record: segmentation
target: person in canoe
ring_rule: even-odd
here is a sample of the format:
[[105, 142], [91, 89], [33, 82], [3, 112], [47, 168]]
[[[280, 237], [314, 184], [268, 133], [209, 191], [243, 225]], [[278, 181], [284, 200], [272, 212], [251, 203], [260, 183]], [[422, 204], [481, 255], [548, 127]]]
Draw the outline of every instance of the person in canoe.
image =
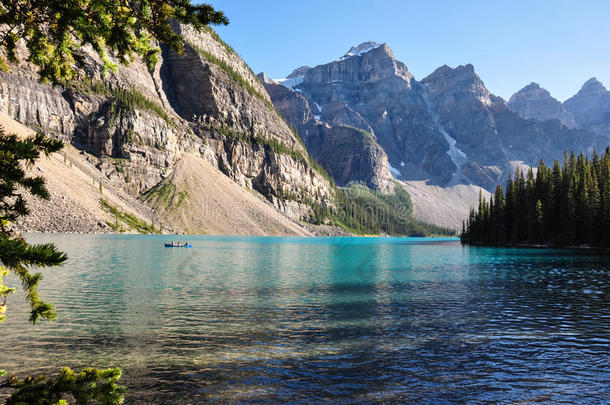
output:
[[187, 242], [181, 243], [172, 241], [171, 243], [165, 243], [165, 247], [191, 247], [191, 245]]

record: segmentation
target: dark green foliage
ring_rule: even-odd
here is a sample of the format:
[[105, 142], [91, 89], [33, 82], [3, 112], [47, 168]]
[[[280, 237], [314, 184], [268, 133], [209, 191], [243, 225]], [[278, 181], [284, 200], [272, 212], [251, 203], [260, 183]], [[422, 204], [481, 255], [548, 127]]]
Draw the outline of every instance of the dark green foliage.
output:
[[340, 124], [337, 126], [348, 128], [356, 131], [363, 135], [363, 139], [365, 139], [368, 143], [372, 143], [375, 142], [375, 139], [371, 133], [363, 129], [355, 127], [350, 125], [344, 124]]
[[478, 210], [471, 210], [469, 218], [461, 238], [464, 243], [497, 245], [514, 244], [545, 244], [557, 246], [578, 246], [583, 244], [598, 247], [610, 247], [610, 147], [601, 157], [595, 152], [591, 160], [582, 154], [577, 157], [573, 153], [569, 156], [565, 153], [563, 165], [556, 161], [551, 169], [541, 161], [535, 177], [531, 169], [525, 177], [519, 171], [514, 179], [509, 179], [505, 195], [500, 186], [490, 202], [480, 199]]
[[316, 217], [314, 222], [321, 223], [328, 218], [334, 224], [342, 227], [351, 232], [358, 234], [384, 234], [400, 236], [454, 235], [455, 231], [414, 220], [412, 213], [412, 206], [409, 194], [397, 183], [394, 194], [387, 195], [372, 191], [364, 186], [355, 185], [347, 188], [336, 188], [335, 191], [337, 208], [333, 210], [320, 208], [315, 209]]
[[21, 404], [36, 404], [45, 405], [58, 404], [63, 396], [67, 394], [74, 397], [76, 404], [123, 404], [126, 388], [117, 384], [121, 376], [121, 369], [115, 368], [100, 370], [88, 367], [77, 374], [66, 366], [55, 379], [47, 379], [43, 376], [33, 377], [28, 377], [22, 380], [12, 377], [8, 381], [8, 386], [17, 390], [7, 401], [6, 405]]
[[[228, 24], [228, 18], [208, 4], [191, 4], [191, 0], [135, 0], [131, 1], [111, 0], [68, 0], [60, 1], [38, 0], [0, 0], [0, 26], [4, 27], [0, 36], [0, 46], [11, 61], [17, 60], [16, 45], [19, 40], [24, 40], [29, 52], [28, 61], [37, 66], [41, 80], [58, 83], [65, 79], [70, 80], [75, 77], [75, 66], [83, 64], [81, 48], [89, 44], [100, 56], [105, 69], [116, 69], [109, 56], [115, 57], [121, 64], [127, 64], [137, 56], [141, 57], [151, 69], [157, 62], [160, 51], [154, 40], [166, 44], [180, 53], [183, 51], [183, 38], [171, 29], [171, 19], [191, 25], [198, 29], [203, 29], [209, 24]], [[7, 69], [5, 61], [0, 58], [0, 65]]]
[[176, 186], [170, 181], [162, 181], [150, 189], [146, 191], [143, 195], [146, 201], [152, 201], [163, 206], [168, 209], [171, 205], [177, 190]]
[[8, 234], [0, 233], [0, 261], [2, 265], [14, 272], [21, 281], [26, 297], [31, 309], [30, 316], [30, 321], [35, 323], [41, 318], [53, 320], [57, 317], [52, 304], [44, 302], [39, 296], [38, 291], [38, 285], [42, 277], [40, 272], [31, 273], [28, 268], [57, 266], [64, 262], [67, 258], [65, 254], [58, 251], [55, 246], [50, 244], [34, 245], [29, 245], [24, 239], [17, 237], [10, 237]]
[[22, 187], [32, 194], [41, 198], [48, 199], [49, 195], [44, 185], [44, 179], [40, 177], [27, 177], [23, 166], [31, 166], [41, 153], [48, 155], [61, 149], [63, 145], [60, 141], [49, 138], [39, 133], [33, 138], [19, 140], [16, 135], [7, 135], [0, 126], [0, 221], [13, 221], [17, 218], [28, 214], [28, 210], [22, 195], [16, 188]]
[[117, 87], [111, 87], [106, 83], [98, 82], [94, 82], [89, 79], [65, 83], [65, 85], [78, 92], [85, 93], [89, 93], [102, 95], [108, 97], [113, 109], [118, 110], [125, 109], [130, 111], [136, 108], [149, 111], [156, 114], [172, 127], [174, 124], [170, 117], [160, 105], [149, 99], [142, 93], [134, 89], [128, 89]]
[[[43, 301], [38, 295], [38, 285], [42, 277], [40, 272], [31, 273], [29, 269], [58, 266], [66, 260], [67, 256], [51, 244], [30, 245], [22, 237], [15, 235], [8, 230], [8, 224], [29, 212], [21, 190], [47, 200], [49, 196], [42, 177], [28, 177], [24, 169], [34, 163], [41, 153], [48, 154], [59, 151], [62, 147], [62, 143], [39, 134], [32, 138], [22, 140], [13, 135], [7, 135], [0, 127], [0, 322], [4, 321], [8, 297], [15, 290], [3, 284], [2, 277], [12, 272], [21, 280], [26, 299], [30, 306], [30, 321], [35, 324], [40, 318], [52, 320], [57, 317], [52, 304]], [[79, 404], [97, 403], [104, 404], [122, 403], [126, 388], [116, 385], [122, 373], [119, 369], [98, 370], [89, 368], [77, 375], [66, 367], [56, 379], [47, 379], [43, 376], [19, 380], [13, 376], [3, 385], [17, 390], [7, 400], [6, 404], [55, 404], [59, 402], [63, 394], [71, 394]], [[4, 375], [6, 371], [0, 369], [0, 375]], [[2, 350], [10, 350], [4, 346]]]
[[[31, 309], [30, 321], [34, 323], [41, 318], [52, 320], [56, 317], [52, 304], [47, 303], [40, 299], [38, 292], [38, 285], [42, 276], [40, 272], [32, 273], [28, 270], [34, 267], [40, 268], [60, 265], [67, 259], [66, 255], [57, 251], [53, 245], [30, 245], [22, 238], [11, 234], [5, 227], [11, 222], [29, 213], [22, 190], [40, 198], [48, 199], [49, 195], [42, 177], [31, 177], [26, 174], [25, 167], [31, 166], [41, 153], [48, 154], [59, 151], [62, 147], [62, 143], [39, 134], [32, 138], [21, 140], [15, 135], [7, 135], [0, 126], [0, 276], [13, 272], [21, 281], [26, 297]], [[8, 288], [0, 282], [0, 308], [5, 308], [7, 296], [13, 292], [13, 288]]]

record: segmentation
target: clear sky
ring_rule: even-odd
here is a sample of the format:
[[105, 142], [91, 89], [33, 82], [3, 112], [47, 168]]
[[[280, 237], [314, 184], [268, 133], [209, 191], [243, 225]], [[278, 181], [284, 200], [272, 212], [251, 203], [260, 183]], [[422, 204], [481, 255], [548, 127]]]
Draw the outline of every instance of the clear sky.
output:
[[228, 27], [216, 27], [221, 37], [239, 53], [256, 73], [263, 71], [273, 78], [282, 78], [301, 65], [314, 66], [340, 58], [351, 46], [369, 40], [388, 43], [399, 60], [405, 63], [419, 81], [444, 63], [452, 67], [471, 62], [488, 88], [494, 93], [507, 99], [516, 91], [535, 80], [561, 101], [575, 94], [589, 77], [596, 77], [610, 88], [610, 0], [599, 0], [486, 0], [425, 1], [393, 0], [309, 0], [305, 1], [245, 0], [209, 0], [212, 5], [224, 11], [231, 21]]

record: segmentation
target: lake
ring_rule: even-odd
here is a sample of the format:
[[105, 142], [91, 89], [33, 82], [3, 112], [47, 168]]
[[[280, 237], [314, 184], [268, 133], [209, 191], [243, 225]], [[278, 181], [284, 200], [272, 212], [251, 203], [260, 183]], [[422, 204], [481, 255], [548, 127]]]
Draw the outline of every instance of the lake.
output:
[[454, 239], [390, 238], [173, 237], [192, 242], [192, 249], [163, 248], [164, 236], [130, 235], [29, 235], [30, 242], [53, 242], [70, 257], [63, 267], [45, 270], [40, 295], [55, 304], [59, 321], [30, 326], [20, 288], [10, 299], [7, 321], [0, 326], [4, 351], [0, 355], [0, 368], [20, 373], [57, 372], [60, 366], [121, 366], [124, 373], [121, 382], [129, 387], [126, 403], [280, 402], [383, 403], [391, 402], [440, 403], [610, 403], [610, 255], [580, 251], [463, 247]]

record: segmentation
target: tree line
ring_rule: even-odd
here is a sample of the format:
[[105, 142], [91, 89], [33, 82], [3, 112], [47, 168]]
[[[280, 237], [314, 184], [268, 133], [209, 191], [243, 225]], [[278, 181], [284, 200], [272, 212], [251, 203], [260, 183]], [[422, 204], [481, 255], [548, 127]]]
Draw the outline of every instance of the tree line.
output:
[[518, 170], [514, 178], [509, 178], [505, 193], [499, 184], [489, 201], [480, 197], [478, 210], [471, 209], [468, 220], [464, 223], [461, 237], [462, 243], [490, 245], [530, 244], [534, 245], [610, 247], [610, 146], [601, 156], [595, 151], [591, 159], [581, 153], [577, 157], [573, 151], [570, 155], [564, 153], [563, 163], [555, 160], [552, 168], [546, 166], [542, 160], [535, 172], [531, 167], [525, 176]]
[[456, 235], [454, 230], [422, 222], [414, 218], [412, 212], [412, 204], [409, 193], [396, 182], [393, 194], [384, 194], [371, 190], [366, 186], [354, 184], [344, 187], [335, 187], [335, 199], [336, 207], [328, 207], [314, 206], [314, 217], [311, 222], [318, 224], [329, 222], [356, 234], [385, 234], [395, 236], [420, 236], [443, 235]]

